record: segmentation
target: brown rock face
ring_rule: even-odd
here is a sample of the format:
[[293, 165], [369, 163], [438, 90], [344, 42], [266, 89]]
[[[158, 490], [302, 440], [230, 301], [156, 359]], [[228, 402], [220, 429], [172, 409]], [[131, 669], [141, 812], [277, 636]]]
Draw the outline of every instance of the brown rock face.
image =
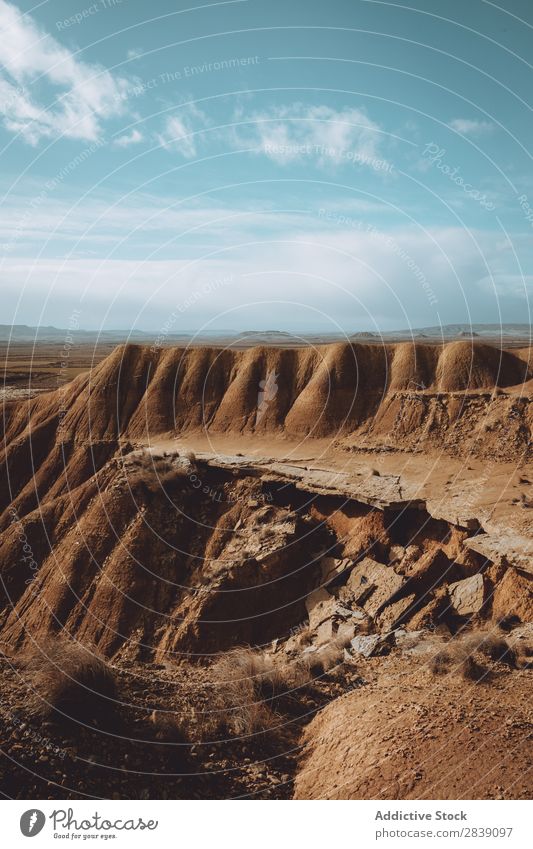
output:
[[362, 606], [370, 616], [374, 616], [387, 604], [389, 600], [404, 584], [404, 580], [400, 575], [396, 574], [393, 568], [379, 563], [368, 556], [358, 563], [352, 571], [347, 583], [348, 588], [354, 593], [356, 603]]
[[[31, 416], [35, 455], [48, 456], [59, 431], [63, 442], [144, 438], [165, 432], [179, 433], [188, 429], [205, 428], [213, 431], [274, 432], [283, 430], [286, 434], [321, 436], [334, 434], [364, 436], [367, 442], [387, 438], [407, 449], [427, 444], [462, 451], [513, 456], [518, 447], [529, 451], [525, 430], [530, 419], [529, 400], [482, 393], [497, 386], [514, 386], [532, 378], [526, 363], [515, 355], [487, 345], [456, 342], [441, 346], [338, 344], [312, 349], [255, 348], [245, 351], [202, 349], [165, 349], [158, 351], [136, 345], [120, 346], [88, 375], [82, 375], [62, 390], [11, 405], [4, 421], [6, 442], [27, 439], [27, 426]], [[265, 400], [261, 385], [268, 374], [277, 374], [276, 384]], [[459, 399], [445, 394], [469, 392]], [[488, 416], [491, 422], [490, 434], [484, 427]], [[12, 446], [11, 461], [13, 468], [17, 460]]]
[[493, 598], [493, 617], [498, 618], [513, 615], [518, 616], [523, 622], [533, 622], [533, 576], [523, 572], [510, 568], [504, 575], [501, 581], [497, 584]]
[[[197, 428], [240, 432], [332, 433], [393, 437], [406, 427], [409, 439], [447, 442], [451, 421], [440, 431], [430, 406], [443, 400], [426, 393], [511, 384], [529, 375], [523, 361], [491, 347], [460, 345], [419, 349], [414, 360], [406, 348], [342, 345], [300, 349], [259, 348], [241, 351], [167, 349], [155, 352], [139, 346], [121, 346], [89, 375], [80, 376], [62, 390], [11, 404], [5, 417], [0, 469], [8, 483], [0, 500], [0, 568], [3, 592], [0, 626], [8, 643], [15, 646], [65, 629], [109, 655], [124, 652], [144, 656], [218, 651], [239, 641], [257, 643], [277, 637], [306, 618], [304, 598], [324, 580], [332, 590], [350, 579], [345, 595], [379, 621], [393, 625], [441, 610], [443, 597], [434, 602], [439, 587], [469, 577], [434, 528], [432, 540], [421, 539], [422, 519], [394, 539], [384, 511], [322, 492], [308, 500], [307, 516], [297, 514], [288, 496], [268, 505], [261, 501], [267, 490], [256, 472], [237, 480], [231, 467], [199, 470], [183, 456], [180, 460], [134, 448], [128, 439]], [[530, 616], [529, 585], [522, 574], [512, 573], [496, 587], [494, 609], [515, 608], [523, 618]], [[277, 386], [258, 418], [258, 391], [266, 373], [278, 374]], [[467, 395], [458, 426], [472, 430]], [[317, 543], [313, 534], [319, 529], [334, 539], [334, 547]], [[413, 378], [421, 378], [426, 386], [421, 395], [408, 389]], [[403, 406], [415, 403], [427, 412], [413, 418]], [[497, 396], [503, 414], [516, 401]], [[508, 420], [519, 424], [528, 402], [522, 398], [522, 410]], [[475, 416], [490, 402], [477, 395]], [[516, 587], [516, 601], [506, 600], [509, 583]], [[466, 616], [467, 602], [459, 601], [457, 611]], [[296, 483], [278, 490], [300, 492]]]

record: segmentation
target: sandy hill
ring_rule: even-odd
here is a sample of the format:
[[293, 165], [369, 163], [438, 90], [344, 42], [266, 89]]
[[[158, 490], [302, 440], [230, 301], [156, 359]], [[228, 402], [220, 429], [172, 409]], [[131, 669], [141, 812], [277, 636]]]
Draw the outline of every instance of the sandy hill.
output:
[[[248, 587], [256, 587], [259, 566], [246, 541], [254, 532], [258, 509], [222, 508], [208, 495], [193, 492], [179, 457], [137, 456], [130, 441], [203, 428], [226, 431], [339, 436], [342, 445], [390, 442], [404, 448], [434, 445], [460, 451], [477, 445], [479, 453], [517, 456], [530, 448], [530, 400], [514, 390], [495, 395], [494, 386], [515, 387], [530, 376], [525, 351], [519, 356], [488, 346], [457, 342], [441, 347], [418, 345], [336, 345], [296, 350], [260, 347], [246, 351], [165, 349], [160, 351], [137, 345], [120, 346], [89, 374], [81, 375], [63, 389], [6, 406], [0, 470], [8, 484], [0, 495], [0, 566], [5, 594], [1, 626], [10, 644], [25, 642], [27, 630], [47, 633], [65, 626], [112, 654], [126, 641], [179, 652], [197, 644], [210, 651], [240, 633], [237, 624], [223, 637], [224, 625], [208, 640], [199, 622], [236, 620]], [[299, 541], [304, 531], [289, 518], [290, 507], [280, 502], [261, 522], [280, 527], [280, 540], [287, 533], [299, 579], [287, 577], [284, 564], [273, 556], [260, 571], [269, 587], [246, 602], [259, 621], [276, 605], [274, 589], [284, 592], [282, 610], [266, 628], [243, 625], [242, 640], [268, 638], [299, 609], [307, 582], [308, 547]], [[230, 472], [217, 478], [212, 489], [226, 498], [235, 483]], [[240, 523], [244, 529], [241, 549], [225, 537]], [[34, 567], [17, 555], [21, 539], [28, 545]], [[254, 501], [253, 475], [244, 487]], [[251, 565], [237, 568], [244, 556]]]
[[437, 799], [530, 798], [530, 748], [523, 730], [531, 727], [533, 716], [529, 696], [530, 672], [513, 672], [501, 669], [479, 684], [456, 675], [433, 677], [419, 657], [412, 657], [408, 668], [396, 660], [384, 665], [377, 680], [369, 686], [338, 699], [319, 714], [307, 728], [304, 737], [304, 753], [295, 785], [295, 799]]
[[467, 450], [511, 456], [529, 449], [531, 365], [529, 348], [514, 354], [486, 344], [457, 341], [441, 346], [403, 343], [395, 345], [337, 344], [313, 348], [287, 349], [261, 346], [243, 351], [208, 348], [155, 350], [137, 345], [120, 346], [90, 373], [81, 375], [62, 389], [25, 402], [7, 404], [3, 424], [8, 452], [31, 435], [36, 460], [49, 454], [56, 442], [110, 441], [120, 438], [138, 439], [163, 433], [177, 433], [192, 429], [319, 436], [349, 437], [375, 444], [388, 443], [408, 449], [428, 443], [455, 451]]

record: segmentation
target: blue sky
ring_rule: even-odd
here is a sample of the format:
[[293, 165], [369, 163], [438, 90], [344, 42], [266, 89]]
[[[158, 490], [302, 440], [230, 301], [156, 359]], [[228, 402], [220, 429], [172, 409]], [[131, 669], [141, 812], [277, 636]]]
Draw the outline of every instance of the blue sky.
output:
[[533, 175], [530, 152], [533, 79], [529, 48], [533, 34], [533, 9], [527, 0], [415, 1], [413, 5], [373, 0], [239, 0], [214, 4], [169, 0], [50, 0], [36, 4], [0, 0], [0, 140], [2, 205], [0, 209], [4, 322], [66, 326], [74, 314], [82, 327], [185, 331], [223, 328], [343, 331], [380, 330], [455, 322], [528, 322], [533, 276]]

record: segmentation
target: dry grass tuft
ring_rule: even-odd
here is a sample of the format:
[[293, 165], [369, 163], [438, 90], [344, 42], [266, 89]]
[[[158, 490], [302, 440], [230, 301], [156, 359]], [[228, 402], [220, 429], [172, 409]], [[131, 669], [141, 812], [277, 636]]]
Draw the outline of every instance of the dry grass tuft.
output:
[[432, 673], [436, 675], [440, 675], [447, 674], [450, 670], [453, 661], [450, 653], [445, 650], [441, 650], [434, 655], [430, 660], [429, 667]]
[[495, 624], [503, 631], [507, 633], [511, 631], [520, 624], [520, 617], [515, 614], [511, 614], [500, 618]]
[[471, 655], [478, 653], [495, 662], [502, 662], [513, 668], [517, 665], [517, 660], [515, 651], [511, 648], [505, 639], [493, 635], [490, 633], [482, 632], [478, 634], [469, 635], [462, 640], [462, 647], [464, 652]]
[[343, 666], [343, 661], [344, 649], [351, 641], [347, 638], [335, 638], [334, 640], [320, 647], [315, 652], [307, 652], [302, 655], [298, 662], [308, 680], [314, 677], [320, 677], [326, 674], [332, 675], [336, 675], [341, 673]]
[[489, 671], [482, 662], [487, 659], [495, 663], [502, 663], [513, 669], [519, 666], [516, 652], [505, 639], [487, 632], [461, 634], [447, 643], [445, 648], [436, 654], [429, 663], [429, 668], [433, 674], [440, 675], [455, 672], [462, 675], [466, 680], [480, 681], [488, 677]]
[[211, 668], [211, 680], [216, 690], [214, 709], [210, 719], [206, 717], [199, 731], [207, 735], [223, 732], [233, 736], [247, 736], [267, 729], [273, 725], [274, 716], [270, 706], [266, 703], [265, 690], [273, 691], [277, 682], [277, 675], [270, 659], [265, 654], [242, 646], [227, 652], [215, 662]]
[[463, 678], [467, 680], [478, 682], [484, 679], [487, 674], [487, 670], [471, 655], [465, 655], [460, 661], [459, 670]]
[[455, 646], [450, 643], [450, 647], [435, 654], [431, 659], [429, 663], [429, 669], [435, 675], [445, 675], [451, 673], [457, 674], [467, 680], [476, 681], [482, 680], [486, 676], [487, 671], [472, 655], [465, 651], [458, 642]]
[[86, 724], [104, 724], [115, 717], [117, 692], [114, 674], [95, 650], [69, 641], [64, 638], [59, 638], [48, 642], [24, 660], [24, 668], [28, 678], [30, 711], [39, 717], [61, 721], [67, 719]]
[[245, 736], [267, 730], [280, 722], [276, 714], [276, 705], [295, 690], [309, 685], [313, 677], [332, 671], [337, 667], [342, 657], [343, 647], [334, 642], [312, 652], [304, 652], [295, 660], [290, 660], [282, 653], [278, 657], [247, 647], [236, 648], [225, 653], [210, 668], [210, 678], [216, 693], [210, 718], [205, 716], [198, 722], [196, 732], [202, 737], [224, 733], [233, 736]]

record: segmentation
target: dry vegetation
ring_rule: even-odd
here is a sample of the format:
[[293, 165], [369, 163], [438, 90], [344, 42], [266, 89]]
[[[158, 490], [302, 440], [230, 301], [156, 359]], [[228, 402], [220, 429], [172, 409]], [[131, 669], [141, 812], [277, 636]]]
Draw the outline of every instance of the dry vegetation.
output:
[[117, 695], [114, 674], [96, 650], [61, 638], [47, 641], [23, 660], [23, 667], [30, 690], [30, 711], [35, 717], [57, 721], [71, 721], [87, 724], [109, 722], [114, 718]]
[[480, 681], [485, 680], [490, 673], [487, 662], [503, 664], [512, 670], [524, 665], [524, 659], [518, 656], [516, 652], [503, 637], [490, 631], [460, 634], [445, 645], [447, 646], [433, 656], [429, 665], [432, 672], [437, 675], [452, 673], [458, 674], [467, 680]]
[[[284, 702], [287, 697], [296, 697], [299, 691], [312, 685], [313, 680], [326, 675], [335, 676], [341, 666], [345, 641], [335, 640], [314, 651], [302, 651], [296, 659], [290, 659], [285, 655], [276, 656], [250, 647], [238, 647], [225, 653], [210, 667], [209, 676], [215, 692], [212, 708], [209, 713], [194, 716], [194, 733], [201, 739], [215, 739], [221, 736], [241, 737], [256, 734], [273, 728], [279, 724]], [[305, 631], [301, 633], [301, 645], [306, 645]]]

